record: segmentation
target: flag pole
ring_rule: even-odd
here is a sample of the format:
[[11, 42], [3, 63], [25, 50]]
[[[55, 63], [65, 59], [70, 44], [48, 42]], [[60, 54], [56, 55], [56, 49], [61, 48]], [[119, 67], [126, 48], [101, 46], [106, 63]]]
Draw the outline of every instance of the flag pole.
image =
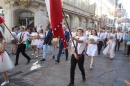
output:
[[3, 23], [6, 27], [10, 33], [14, 38], [16, 38], [11, 32], [5, 23], [3, 21]]
[[[66, 18], [65, 13], [62, 7], [62, 10], [64, 17], [66, 23], [69, 31], [70, 33], [71, 38], [72, 36], [71, 29], [70, 28]], [[75, 50], [76, 48], [76, 47], [73, 40], [72, 41], [72, 42], [74, 46]], [[76, 53], [77, 55], [77, 50]]]

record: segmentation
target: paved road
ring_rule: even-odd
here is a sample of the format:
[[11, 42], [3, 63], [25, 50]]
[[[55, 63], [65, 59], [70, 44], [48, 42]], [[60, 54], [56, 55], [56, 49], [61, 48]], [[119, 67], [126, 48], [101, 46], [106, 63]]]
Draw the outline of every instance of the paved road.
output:
[[[30, 64], [28, 65], [26, 65], [26, 60], [21, 54], [20, 56], [19, 65], [14, 68], [13, 70], [9, 71], [8, 71], [10, 82], [11, 83], [6, 86], [66, 86], [69, 82], [70, 61], [70, 59], [71, 54], [69, 54], [69, 61], [65, 61], [65, 55], [63, 54], [61, 58], [61, 62], [59, 64], [55, 64], [55, 63], [54, 59], [53, 61], [51, 56], [48, 52], [47, 60], [44, 62], [42, 62], [40, 61], [41, 57], [37, 58], [33, 56], [31, 56], [32, 52], [33, 51], [27, 51], [28, 55], [30, 55], [32, 59]], [[123, 51], [120, 51], [116, 52], [115, 60], [109, 60], [108, 56], [105, 56], [102, 54], [95, 58], [95, 62], [94, 69], [92, 70], [89, 69], [90, 59], [91, 58], [86, 56], [85, 61], [85, 66], [86, 78], [87, 80], [83, 84], [82, 79], [81, 73], [79, 70], [77, 65], [75, 76], [75, 86], [127, 86], [124, 84], [124, 80], [130, 80], [130, 66], [129, 62], [130, 62], [129, 58], [124, 56], [124, 55], [120, 53]], [[14, 55], [10, 55], [10, 57], [14, 62], [15, 57]], [[0, 77], [0, 83], [4, 81], [4, 80], [1, 74]], [[7, 50], [10, 54], [10, 44], [9, 45], [8, 43]], [[58, 50], [54, 52], [57, 54], [57, 53]]]

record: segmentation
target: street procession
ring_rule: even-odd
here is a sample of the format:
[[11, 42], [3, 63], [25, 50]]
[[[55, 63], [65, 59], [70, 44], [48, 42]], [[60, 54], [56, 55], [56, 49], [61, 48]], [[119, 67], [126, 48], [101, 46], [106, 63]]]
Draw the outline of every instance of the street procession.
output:
[[130, 86], [130, 37], [130, 16], [129, 5], [130, 1], [122, 0], [1, 0], [0, 3], [0, 85], [3, 86]]

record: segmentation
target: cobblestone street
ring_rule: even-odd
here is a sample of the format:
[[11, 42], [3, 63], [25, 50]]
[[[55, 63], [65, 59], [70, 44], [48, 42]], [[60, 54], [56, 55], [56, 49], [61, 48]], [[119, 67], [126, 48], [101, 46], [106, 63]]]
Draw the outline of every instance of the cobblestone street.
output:
[[[27, 54], [30, 55], [31, 57], [32, 59], [29, 65], [26, 65], [27, 60], [21, 55], [20, 56], [19, 63], [20, 64], [10, 71], [8, 71], [10, 82], [7, 86], [65, 86], [69, 83], [70, 77], [69, 73], [70, 69], [70, 60], [71, 52], [69, 55], [69, 60], [67, 61], [65, 61], [65, 55], [63, 54], [61, 58], [61, 60], [59, 64], [56, 64], [49, 53], [45, 62], [40, 62], [41, 58], [39, 57], [37, 58], [31, 55], [32, 53], [33, 52], [29, 50], [28, 52], [27, 50]], [[130, 69], [129, 58], [123, 55], [122, 52], [123, 51], [118, 51], [117, 50], [116, 55], [114, 60], [110, 60], [108, 57], [110, 56], [105, 56], [102, 54], [95, 58], [95, 64], [92, 71], [89, 69], [90, 59], [90, 58], [86, 56], [85, 58], [85, 62], [84, 66], [86, 74], [86, 82], [83, 83], [81, 73], [77, 66], [75, 74], [75, 86], [126, 86], [124, 82], [124, 80], [130, 80]], [[7, 50], [10, 54], [10, 44], [8, 44], [7, 46]], [[15, 55], [10, 55], [10, 57], [13, 61], [14, 63]], [[1, 74], [0, 76], [0, 82], [1, 84], [4, 80]], [[57, 54], [58, 49], [55, 53], [57, 56]]]

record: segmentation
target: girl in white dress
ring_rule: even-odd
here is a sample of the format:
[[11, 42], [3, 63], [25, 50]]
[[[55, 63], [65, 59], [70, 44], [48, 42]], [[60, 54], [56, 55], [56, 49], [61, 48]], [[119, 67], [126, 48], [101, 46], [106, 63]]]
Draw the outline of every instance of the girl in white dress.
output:
[[110, 54], [110, 59], [112, 60], [114, 58], [115, 54], [115, 48], [116, 44], [117, 36], [114, 29], [112, 29], [112, 33], [109, 34], [109, 40], [107, 44], [108, 44], [106, 48], [104, 49], [103, 54], [105, 55]]
[[36, 50], [38, 39], [37, 38], [38, 34], [36, 30], [36, 28], [33, 28], [31, 35], [32, 40], [31, 43], [32, 48], [34, 52], [32, 55], [33, 55], [37, 52], [37, 48]]
[[43, 29], [41, 29], [39, 35], [38, 33], [39, 37], [37, 45], [37, 47], [38, 55], [35, 57], [40, 57], [40, 49], [43, 48], [44, 38], [45, 38], [44, 34]]
[[[94, 57], [97, 56], [98, 50], [97, 44], [99, 43], [99, 37], [97, 35], [97, 31], [96, 30], [92, 30], [92, 34], [88, 37], [88, 45], [87, 52], [88, 56], [91, 56], [91, 60], [90, 69], [92, 69], [92, 67], [94, 64]], [[93, 40], [94, 41], [89, 41], [89, 40]]]
[[4, 35], [3, 34], [2, 28], [0, 26], [0, 72], [3, 72], [4, 77], [5, 81], [6, 82], [4, 82], [0, 85], [3, 86], [9, 83], [7, 72], [7, 71], [12, 69], [13, 67], [14, 69], [14, 65], [12, 61], [9, 57], [9, 56], [5, 50], [6, 44], [6, 40]]

